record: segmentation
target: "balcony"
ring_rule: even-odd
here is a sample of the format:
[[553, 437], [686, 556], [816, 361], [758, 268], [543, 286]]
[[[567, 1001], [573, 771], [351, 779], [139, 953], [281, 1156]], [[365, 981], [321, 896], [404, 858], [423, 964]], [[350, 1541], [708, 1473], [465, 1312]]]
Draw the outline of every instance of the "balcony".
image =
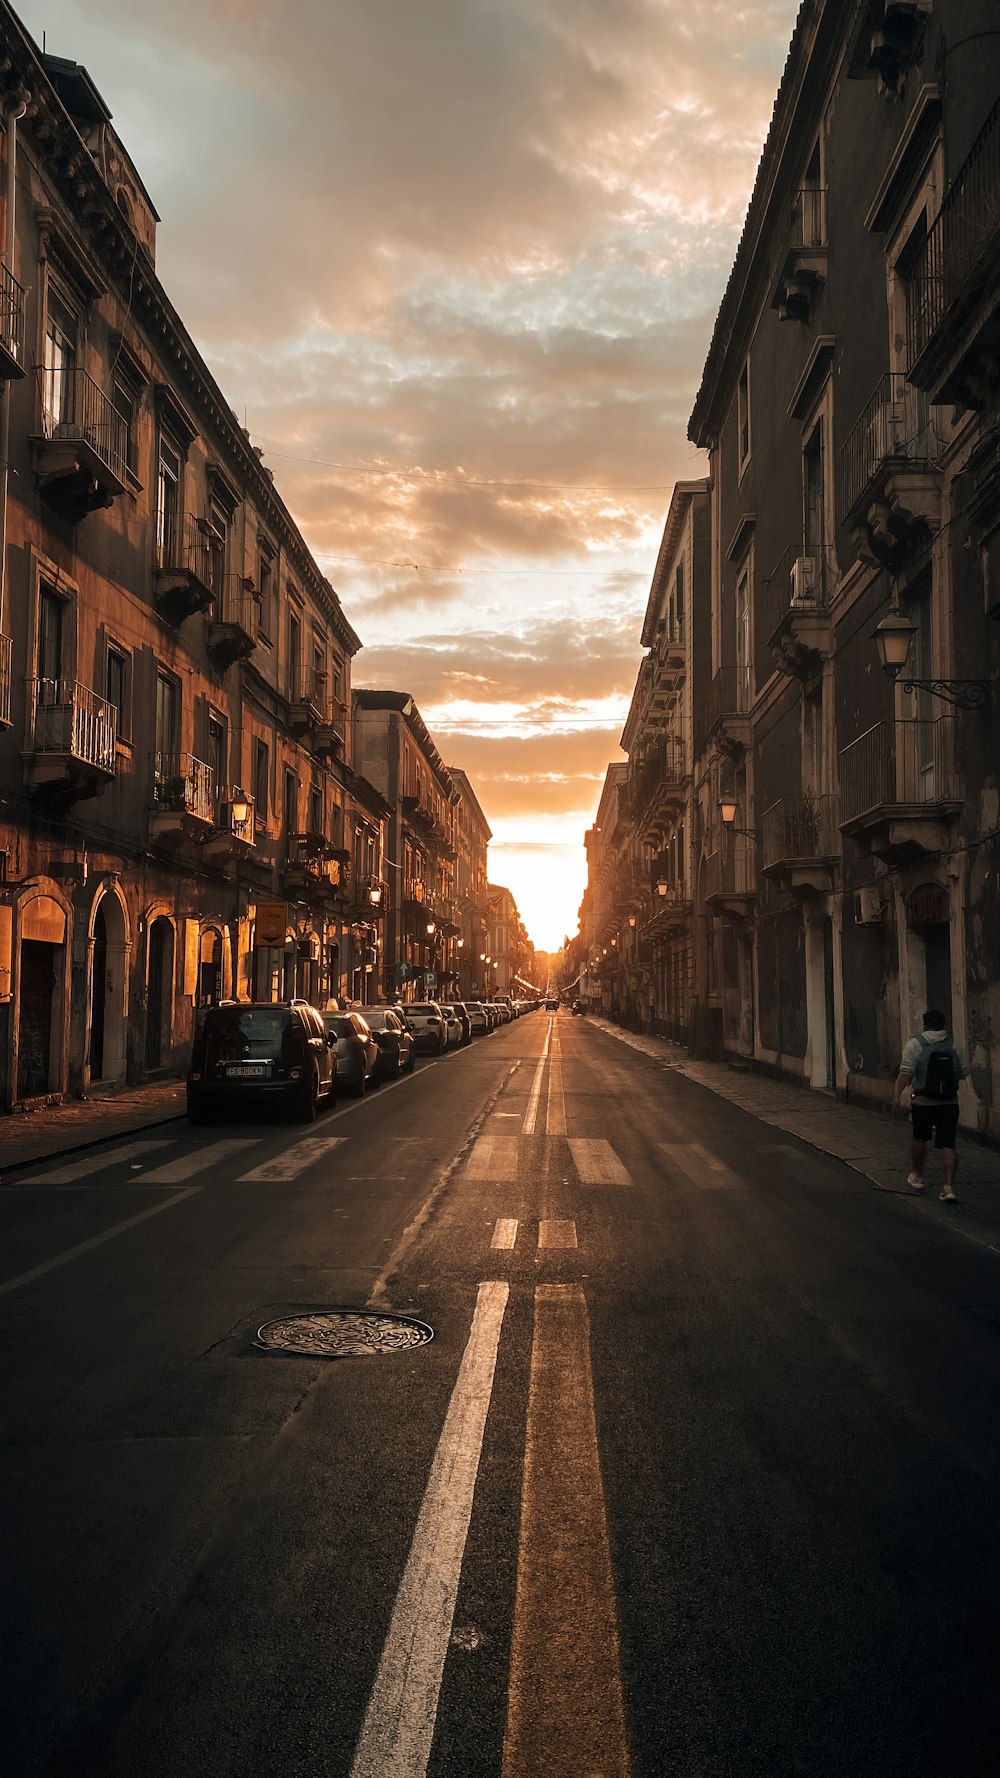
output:
[[5, 265], [0, 264], [0, 381], [9, 381], [23, 378], [25, 373], [23, 365], [24, 347], [24, 290]]
[[325, 669], [311, 667], [299, 670], [289, 693], [288, 708], [289, 731], [298, 739], [313, 741], [322, 727], [327, 723], [330, 708], [329, 677]]
[[400, 805], [403, 816], [412, 829], [417, 832], [426, 840], [431, 841], [434, 849], [446, 856], [453, 856], [453, 851], [449, 844], [446, 828], [436, 815], [431, 807], [422, 802], [419, 796], [415, 795], [401, 796]]
[[803, 899], [832, 892], [842, 847], [835, 798], [806, 796], [798, 799], [781, 800], [765, 811], [762, 820], [762, 872], [779, 887]]
[[940, 524], [939, 476], [935, 466], [937, 445], [925, 393], [910, 386], [900, 373], [885, 373], [861, 415], [841, 452], [841, 517], [844, 525], [851, 533], [860, 559], [895, 574]]
[[160, 614], [172, 625], [177, 625], [198, 611], [208, 611], [213, 603], [216, 572], [216, 553], [212, 541], [213, 534], [207, 520], [185, 515], [180, 535], [163, 539], [158, 546], [154, 578], [154, 601]]
[[240, 574], [227, 573], [221, 576], [222, 585], [216, 596], [208, 626], [207, 647], [217, 666], [223, 671], [238, 661], [249, 658], [257, 644], [257, 597], [253, 581]]
[[654, 888], [649, 918], [641, 925], [641, 937], [642, 941], [675, 934], [685, 928], [690, 918], [691, 906], [686, 889], [679, 885], [671, 885], [662, 894]]
[[334, 849], [323, 835], [310, 832], [288, 834], [286, 841], [286, 858], [283, 873], [284, 886], [287, 893], [311, 901], [328, 900], [344, 892], [349, 872], [341, 856], [334, 856]]
[[12, 695], [12, 639], [0, 633], [0, 726], [7, 727], [11, 725]]
[[951, 843], [953, 826], [963, 803], [951, 765], [954, 716], [946, 715], [930, 720], [880, 721], [840, 752], [841, 830], [857, 839], [862, 851], [898, 864], [945, 851]]
[[253, 852], [255, 843], [255, 820], [253, 800], [239, 787], [233, 786], [228, 789], [218, 811], [218, 824], [206, 838], [202, 847], [202, 858], [206, 864], [221, 867], [247, 857]]
[[152, 843], [174, 846], [189, 840], [205, 839], [216, 824], [217, 799], [212, 767], [187, 753], [175, 754], [157, 753], [154, 759], [154, 801], [149, 813], [149, 836]]
[[699, 752], [708, 740], [714, 740], [720, 751], [728, 757], [737, 758], [742, 756], [750, 742], [751, 671], [748, 664], [719, 668], [709, 686], [704, 704], [695, 710], [696, 744]]
[[64, 517], [75, 524], [96, 509], [107, 508], [126, 491], [128, 434], [125, 421], [86, 370], [67, 367], [39, 370], [42, 413], [42, 435], [33, 439], [35, 471], [44, 499]]
[[379, 876], [368, 875], [357, 879], [355, 887], [355, 905], [358, 912], [368, 920], [376, 920], [383, 917], [389, 909], [389, 884]]
[[656, 845], [670, 829], [686, 802], [685, 750], [682, 738], [673, 735], [664, 737], [645, 755], [630, 783], [630, 800], [637, 826], [637, 835], [642, 844]]
[[116, 712], [113, 706], [79, 683], [66, 679], [36, 678], [28, 681], [30, 716], [29, 748], [24, 757], [27, 788], [69, 802], [98, 794], [116, 776]]
[[701, 894], [706, 906], [715, 914], [736, 923], [746, 923], [752, 919], [756, 898], [756, 860], [752, 842], [748, 836], [713, 830], [708, 837], [708, 844], [714, 849], [703, 859], [701, 874]]
[[771, 299], [780, 319], [807, 322], [827, 277], [826, 190], [816, 187], [806, 187], [797, 191], [792, 209], [792, 239], [779, 272]]
[[407, 877], [403, 881], [403, 892], [402, 896], [404, 908], [413, 908], [420, 909], [429, 906], [429, 895], [427, 885], [423, 878]]
[[653, 649], [648, 657], [650, 673], [650, 712], [661, 715], [670, 709], [684, 682], [687, 663], [686, 643], [682, 626], [668, 624], [662, 619]]
[[996, 396], [1000, 382], [1000, 210], [996, 195], [1000, 187], [1000, 102], [996, 104], [953, 183], [906, 280], [908, 378], [934, 403], [979, 408]]
[[791, 677], [806, 680], [813, 678], [830, 655], [832, 647], [832, 630], [829, 614], [830, 590], [837, 569], [831, 546], [798, 544], [786, 550], [771, 574], [761, 585], [758, 610], [762, 632], [767, 636], [777, 670]]

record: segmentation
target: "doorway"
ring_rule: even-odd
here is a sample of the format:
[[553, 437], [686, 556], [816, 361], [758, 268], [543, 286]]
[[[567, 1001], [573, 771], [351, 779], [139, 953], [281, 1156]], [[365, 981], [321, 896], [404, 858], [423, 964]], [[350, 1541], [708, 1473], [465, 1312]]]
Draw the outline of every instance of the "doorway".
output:
[[51, 1089], [51, 1058], [53, 1027], [53, 1008], [57, 979], [57, 963], [60, 947], [44, 941], [23, 939], [20, 948], [18, 1050], [18, 1099], [25, 1099], [48, 1093]]
[[149, 934], [145, 1059], [147, 1071], [162, 1067], [165, 1052], [169, 1042], [171, 1001], [173, 974], [173, 929], [168, 919], [161, 916], [152, 922]]
[[921, 931], [925, 958], [926, 1008], [939, 1009], [945, 1014], [947, 1028], [951, 1029], [952, 1011], [950, 928], [948, 922], [937, 922], [923, 927]]
[[93, 1082], [104, 1079], [104, 1055], [107, 993], [107, 934], [103, 903], [97, 910], [94, 921], [91, 973], [91, 1010], [90, 1077]]

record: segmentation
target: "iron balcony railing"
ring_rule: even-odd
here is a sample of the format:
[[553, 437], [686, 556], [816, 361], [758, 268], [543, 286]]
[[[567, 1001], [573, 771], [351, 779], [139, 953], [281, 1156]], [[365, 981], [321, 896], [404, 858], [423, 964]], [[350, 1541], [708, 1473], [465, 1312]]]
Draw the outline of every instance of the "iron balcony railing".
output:
[[725, 716], [739, 715], [749, 711], [752, 698], [751, 670], [748, 663], [737, 666], [727, 666], [719, 669], [710, 683], [704, 698], [696, 701], [694, 709], [695, 740], [696, 750], [700, 751], [702, 746], [716, 724]]
[[794, 246], [804, 248], [820, 247], [826, 244], [826, 189], [817, 187], [803, 187], [796, 193], [792, 209]]
[[61, 678], [36, 678], [30, 681], [32, 746], [34, 753], [68, 755], [113, 775], [116, 769], [116, 710], [112, 705], [78, 682]]
[[128, 426], [109, 399], [85, 370], [74, 367], [45, 367], [40, 372], [42, 383], [43, 428], [45, 437], [52, 440], [78, 440], [85, 443], [124, 487], [127, 478]]
[[912, 264], [906, 284], [907, 363], [912, 368], [955, 301], [964, 294], [980, 270], [986, 273], [985, 257], [1000, 228], [1000, 104], [998, 100], [945, 197], [940, 210]]
[[403, 884], [403, 897], [404, 901], [424, 904], [428, 901], [427, 886], [423, 879], [405, 876]]
[[227, 572], [221, 578], [221, 587], [211, 582], [215, 594], [212, 619], [215, 623], [240, 630], [252, 637], [256, 637], [257, 597], [253, 583], [248, 577], [234, 572]]
[[0, 264], [0, 343], [14, 362], [21, 366], [23, 356], [24, 312], [24, 289], [5, 265]]
[[759, 635], [765, 641], [769, 639], [790, 610], [826, 610], [836, 569], [831, 545], [800, 543], [789, 547], [783, 554], [769, 576], [761, 582], [758, 598]]
[[12, 703], [12, 639], [0, 633], [0, 723], [10, 726]]
[[846, 824], [882, 808], [900, 805], [922, 806], [949, 800], [953, 789], [950, 776], [950, 739], [955, 719], [950, 714], [929, 720], [880, 721], [840, 752], [840, 823]]
[[934, 461], [935, 436], [930, 423], [928, 402], [925, 394], [908, 383], [902, 374], [890, 372], [883, 376], [844, 445], [841, 454], [841, 518], [847, 522], [880, 475], [889, 468], [927, 467]]
[[762, 841], [762, 865], [765, 870], [787, 861], [810, 860], [835, 856], [840, 849], [836, 802], [832, 796], [806, 796], [796, 799], [782, 799], [764, 812], [761, 823]]
[[294, 677], [288, 702], [314, 710], [321, 721], [328, 720], [331, 712], [331, 703], [329, 685], [329, 674], [326, 669], [310, 666], [298, 670]]
[[193, 574], [206, 589], [213, 590], [216, 565], [216, 556], [212, 540], [214, 535], [208, 521], [190, 514], [183, 514], [180, 526], [167, 526], [166, 532], [157, 540], [156, 565], [163, 570], [180, 570]]
[[730, 833], [723, 828], [709, 831], [706, 842], [708, 854], [703, 860], [700, 879], [702, 895], [705, 899], [719, 895], [752, 895], [756, 889], [756, 859], [753, 845], [748, 836]]
[[188, 753], [172, 753], [158, 752], [154, 757], [154, 796], [157, 809], [182, 813], [206, 823], [215, 823], [217, 802], [214, 774], [211, 766]]
[[661, 785], [676, 786], [682, 784], [685, 773], [685, 752], [683, 738], [674, 736], [662, 737], [638, 763], [628, 783], [629, 802], [632, 812], [638, 819], [650, 804]]

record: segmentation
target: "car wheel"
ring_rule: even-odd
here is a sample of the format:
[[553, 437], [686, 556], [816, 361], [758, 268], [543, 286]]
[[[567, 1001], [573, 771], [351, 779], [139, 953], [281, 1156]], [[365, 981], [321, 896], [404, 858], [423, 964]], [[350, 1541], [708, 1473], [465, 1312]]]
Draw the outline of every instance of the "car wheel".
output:
[[319, 1085], [318, 1072], [313, 1068], [301, 1086], [298, 1103], [298, 1116], [300, 1121], [314, 1122], [317, 1116], [319, 1100]]
[[408, 1060], [405, 1071], [410, 1074], [413, 1073], [415, 1065], [415, 1049], [411, 1047]]
[[361, 1070], [358, 1080], [355, 1084], [355, 1092], [357, 1097], [362, 1097], [367, 1093], [368, 1087], [368, 1077], [365, 1071], [363, 1062]]

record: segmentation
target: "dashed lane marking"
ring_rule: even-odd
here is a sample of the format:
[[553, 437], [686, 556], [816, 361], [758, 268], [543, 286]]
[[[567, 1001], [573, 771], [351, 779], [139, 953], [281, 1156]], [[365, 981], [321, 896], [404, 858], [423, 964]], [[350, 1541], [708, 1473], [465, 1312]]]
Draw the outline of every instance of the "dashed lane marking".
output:
[[553, 1021], [550, 1017], [541, 1053], [536, 1069], [522, 1128], [522, 1135], [532, 1135], [535, 1130], [543, 1080], [553, 1031]]
[[508, 1182], [516, 1180], [518, 1172], [519, 1147], [517, 1136], [500, 1136], [482, 1135], [476, 1140], [466, 1165], [466, 1175], [471, 1179], [489, 1179]]
[[0, 1284], [0, 1296], [4, 1296], [85, 1254], [121, 1234], [200, 1192], [201, 1187], [192, 1187], [167, 1199], [84, 1241], [56, 1256]]
[[548, 1135], [553, 1136], [558, 1135], [565, 1136], [567, 1132], [565, 1099], [559, 1035], [554, 1031], [549, 1071], [546, 1111], [546, 1130]]
[[631, 1176], [606, 1139], [566, 1138], [581, 1182], [587, 1184], [629, 1185], [633, 1182]]
[[518, 1229], [518, 1221], [514, 1219], [498, 1219], [495, 1224], [491, 1241], [491, 1249], [498, 1250], [512, 1250], [515, 1246]]
[[509, 1287], [502, 1281], [480, 1283], [471, 1330], [438, 1444], [349, 1778], [426, 1778], [445, 1660], [451, 1636], [456, 1599]]
[[576, 1248], [578, 1244], [575, 1220], [567, 1219], [549, 1219], [539, 1221], [538, 1248]]
[[238, 1183], [253, 1182], [267, 1182], [272, 1183], [292, 1181], [302, 1172], [314, 1165], [333, 1149], [347, 1141], [346, 1137], [305, 1138], [284, 1152], [239, 1177]]

